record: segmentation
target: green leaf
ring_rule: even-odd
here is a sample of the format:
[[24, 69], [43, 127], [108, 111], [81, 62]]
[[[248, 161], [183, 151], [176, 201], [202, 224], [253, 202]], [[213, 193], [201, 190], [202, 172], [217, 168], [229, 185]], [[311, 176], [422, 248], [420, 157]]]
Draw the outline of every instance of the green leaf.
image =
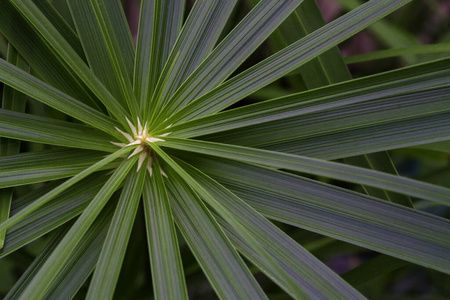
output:
[[[328, 122], [329, 117], [339, 119], [336, 110], [343, 113], [349, 113], [350, 109], [361, 107], [361, 111], [357, 112], [358, 115], [363, 113], [369, 116], [371, 111], [365, 108], [372, 105], [374, 110], [379, 109], [378, 105], [395, 101], [402, 99], [406, 110], [408, 105], [421, 105], [433, 91], [416, 92], [420, 88], [424, 89], [438, 85], [447, 84], [450, 80], [450, 71], [446, 66], [450, 66], [450, 59], [434, 62], [372, 76], [322, 88], [233, 109], [172, 126], [170, 130], [174, 132], [174, 136], [185, 137], [190, 137], [214, 133], [211, 140], [220, 140], [235, 143], [242, 139], [249, 145], [263, 143], [264, 139], [268, 141], [281, 140], [284, 132], [288, 132], [287, 137], [301, 136], [296, 125], [295, 132], [291, 128], [292, 124], [285, 124], [284, 119], [291, 118], [289, 122], [297, 124], [301, 122], [304, 115], [316, 112], [315, 118], [319, 116]], [[437, 88], [434, 94], [438, 94], [439, 99], [445, 99], [446, 88]], [[322, 131], [329, 130], [329, 126], [322, 123], [318, 125], [314, 122]], [[256, 140], [255, 137], [249, 138], [252, 132], [258, 133], [258, 138], [262, 138], [262, 141]], [[221, 134], [216, 133], [236, 128], [240, 129]], [[275, 136], [264, 131], [270, 130], [275, 131], [275, 127], [277, 132]], [[262, 125], [246, 128], [241, 127], [257, 124]], [[323, 117], [324, 112], [328, 114], [328, 118]], [[404, 93], [411, 94], [398, 97]], [[261, 123], [273, 121], [266, 125]], [[311, 135], [310, 128], [306, 132]], [[417, 108], [418, 112], [423, 108]]]
[[[101, 215], [95, 221], [86, 233], [82, 241], [77, 246], [77, 248], [72, 254], [54, 283], [46, 294], [43, 299], [72, 299], [94, 269], [96, 261], [100, 252], [101, 246], [106, 236], [108, 226], [111, 220], [113, 210], [110, 204]], [[58, 243], [52, 243], [51, 248], [47, 247], [28, 269], [8, 295], [13, 299], [17, 299], [35, 275], [64, 236], [58, 236]], [[62, 227], [66, 234], [72, 223]]]
[[70, 45], [76, 52], [81, 58], [84, 58], [84, 54], [83, 49], [78, 36], [69, 25], [63, 18], [52, 4], [48, 1], [36, 0], [32, 0], [36, 6], [50, 22], [58, 31], [61, 35]]
[[100, 129], [113, 135], [117, 135], [114, 128], [116, 123], [103, 114], [87, 105], [82, 103], [45, 83], [5, 61], [0, 58], [0, 80], [10, 86], [37, 100], [86, 123]]
[[165, 114], [160, 116], [157, 122], [162, 121], [172, 113], [213, 88], [224, 81], [227, 77], [231, 75], [270, 34], [302, 1], [289, 1], [263, 0], [250, 12], [214, 50], [199, 66], [171, 98], [164, 109]]
[[108, 54], [101, 30], [93, 9], [90, 0], [82, 0], [78, 1], [70, 0], [67, 3], [78, 34], [80, 37], [84, 52], [86, 56], [89, 66], [96, 76], [122, 105], [126, 105], [118, 82], [114, 72], [114, 68]]
[[164, 104], [166, 104], [169, 98], [183, 82], [195, 69], [209, 53], [213, 48], [218, 39], [233, 8], [237, 1], [235, 0], [220, 0], [218, 1], [199, 1], [195, 3], [182, 29], [162, 71], [159, 75], [159, 80], [148, 107], [148, 115], [152, 122], [156, 114], [161, 112]]
[[133, 147], [127, 147], [121, 149], [117, 151], [86, 169], [71, 178], [50, 191], [32, 203], [15, 215], [4, 222], [0, 224], [0, 231], [9, 228], [25, 218], [32, 213], [47, 203], [51, 200], [56, 196], [94, 172], [99, 170], [119, 157], [127, 153], [133, 149]]
[[143, 200], [149, 250], [150, 258], [150, 264], [153, 276], [152, 277], [155, 299], [188, 299], [186, 284], [175, 227], [173, 221], [173, 216], [162, 175], [159, 171], [160, 167], [156, 159], [153, 163], [155, 171], [156, 170], [144, 186]]
[[392, 257], [384, 255], [380, 255], [376, 257], [343, 274], [342, 277], [348, 282], [354, 286], [359, 286], [371, 280], [405, 266], [409, 264], [402, 260]]
[[54, 235], [50, 241], [35, 260], [33, 262], [8, 293], [4, 299], [7, 300], [18, 299], [23, 290], [35, 275], [43, 264], [44, 264], [48, 257], [56, 247], [70, 228], [70, 224], [65, 225], [67, 226], [62, 226]]
[[381, 1], [371, 0], [336, 20], [317, 30], [307, 36], [238, 75], [194, 101], [170, 117], [164, 124], [170, 124], [177, 122], [195, 118], [217, 112], [229, 106], [262, 87], [279, 78], [312, 59], [378, 20], [385, 16], [396, 9], [409, 2], [409, 0], [391, 0]]
[[[77, 150], [65, 149], [53, 149], [40, 152], [32, 152], [0, 157], [0, 188], [22, 185], [58, 179], [76, 175], [81, 171], [92, 165], [104, 157], [104, 153], [100, 153], [96, 151]], [[112, 169], [118, 166], [118, 162], [112, 162], [101, 169]]]
[[[25, 112], [26, 99], [25, 95], [7, 86], [4, 86], [1, 104], [1, 108], [19, 112]], [[9, 218], [11, 204], [13, 193], [13, 189], [2, 189], [0, 192], [0, 224]], [[20, 141], [3, 138], [0, 138], [0, 156], [16, 154], [20, 152]], [[24, 60], [10, 44], [8, 44], [7, 53], [7, 61], [21, 69], [28, 70], [29, 68]], [[0, 249], [3, 248], [6, 231], [0, 231]]]
[[450, 246], [450, 228], [448, 220], [392, 203], [323, 183], [284, 172], [272, 170], [246, 164], [215, 158], [195, 157], [183, 155], [189, 162], [197, 166], [201, 170], [211, 176], [259, 212], [269, 218], [332, 237], [434, 269], [447, 273], [450, 273], [450, 264], [448, 260], [448, 254]]
[[11, 0], [11, 2], [40, 33], [45, 40], [50, 44], [61, 57], [81, 79], [108, 109], [113, 115], [125, 125], [127, 123], [123, 116], [129, 116], [125, 109], [120, 104], [110, 93], [99, 80], [80, 57], [76, 53], [70, 45], [65, 41], [61, 35], [45, 17], [36, 7], [31, 0]]
[[108, 225], [110, 224], [113, 213], [113, 205], [107, 205], [99, 216], [90, 227], [76, 247], [65, 264], [63, 269], [58, 275], [54, 282], [45, 295], [43, 299], [71, 299], [75, 297], [79, 289], [83, 287], [84, 283], [87, 281], [95, 267], [95, 263], [96, 263], [100, 254], [101, 247], [104, 242], [107, 233]]
[[31, 282], [27, 286], [21, 295], [21, 299], [38, 298], [42, 298], [51, 286], [74, 250], [85, 234], [93, 224], [96, 218], [107, 203], [110, 198], [137, 160], [137, 156], [127, 160], [125, 160], [108, 180], [99, 192], [84, 211], [48, 258], [44, 264], [39, 270]]
[[[351, 75], [347, 68], [337, 47], [334, 47], [299, 68], [298, 71], [301, 76], [288, 76], [287, 79], [294, 90], [298, 84], [298, 80], [303, 81], [308, 89], [311, 89], [347, 80], [352, 79]], [[278, 51], [292, 43], [315, 31], [326, 24], [321, 12], [315, 0], [305, 0], [294, 12], [290, 17], [285, 20], [271, 36], [269, 40], [274, 50]], [[253, 0], [247, 2], [258, 2]]]
[[49, 118], [36, 116], [31, 114], [18, 113], [0, 109], [0, 136], [5, 137], [47, 144], [78, 148], [112, 152], [117, 150], [117, 146], [111, 144], [110, 141], [115, 139], [110, 136], [90, 127], [75, 123], [51, 119]]
[[219, 297], [230, 299], [265, 299], [266, 297], [243, 261], [239, 256], [209, 211], [198, 197], [182, 179], [174, 172], [170, 169], [168, 174], [169, 178], [166, 182], [168, 189], [170, 202], [176, 223], [179, 229], [190, 248]]
[[[441, 141], [445, 141], [450, 139], [450, 113], [446, 112], [445, 113], [431, 114], [412, 118], [396, 120], [379, 124], [368, 124], [347, 129], [343, 128], [337, 131], [297, 138], [276, 141], [272, 143], [257, 145], [260, 147], [268, 150], [277, 151], [319, 158], [329, 159], [333, 159], [387, 150]], [[289, 126], [286, 122], [284, 126]]]
[[[419, 42], [415, 36], [411, 33], [397, 26], [385, 19], [383, 19], [369, 27], [368, 26], [368, 31], [374, 34], [382, 43], [391, 48], [398, 48], [413, 47], [419, 44]], [[351, 10], [361, 5], [363, 3], [358, 0], [338, 0], [339, 3], [344, 6], [347, 10]], [[413, 64], [417, 62], [417, 58], [413, 56], [405, 56], [405, 61], [410, 64]]]
[[379, 172], [328, 161], [277, 152], [224, 144], [193, 140], [171, 138], [167, 137], [164, 146], [171, 148], [205, 154], [266, 166], [324, 176], [350, 182], [364, 184], [425, 199], [446, 205], [450, 205], [450, 190], [445, 188], [406, 178]]
[[119, 200], [100, 254], [89, 288], [86, 299], [112, 299], [126, 250], [133, 226], [143, 188], [146, 172], [146, 168], [142, 168], [137, 172], [131, 171], [122, 190]]
[[[32, 213], [28, 217], [21, 220], [15, 225], [8, 229], [5, 241], [5, 247], [0, 252], [0, 258], [4, 257], [60, 226], [82, 213], [85, 208], [95, 196], [107, 179], [104, 173], [96, 173], [86, 178], [55, 197], [49, 202]], [[12, 204], [12, 216], [16, 214], [27, 206], [47, 193], [57, 186], [61, 182], [52, 182], [22, 197], [15, 200]]]
[[450, 53], [450, 43], [443, 43], [439, 44], [425, 45], [415, 46], [411, 46], [407, 48], [399, 48], [382, 50], [361, 54], [348, 57], [345, 58], [345, 62], [348, 64], [370, 61], [381, 59], [414, 54], [444, 53]]
[[101, 36], [104, 40], [108, 56], [114, 71], [115, 78], [120, 88], [120, 90], [130, 112], [134, 120], [138, 115], [138, 107], [133, 90], [133, 71], [135, 55], [135, 48], [123, 9], [120, 0], [90, 0], [94, 12], [101, 31]]
[[185, 5], [184, 0], [167, 0], [165, 1], [141, 1], [141, 5], [139, 29], [137, 41], [137, 49], [134, 73], [134, 86], [135, 94], [140, 103], [140, 108], [145, 111], [147, 103], [150, 99], [155, 88], [161, 72], [180, 32], [183, 20], [184, 8]]
[[[379, 171], [396, 175], [399, 175], [390, 157], [389, 153], [385, 152], [378, 153], [373, 153], [355, 157], [346, 158], [344, 161], [353, 165]], [[414, 208], [410, 197], [401, 194], [379, 189], [373, 188], [369, 186], [363, 186], [363, 188], [367, 194], [375, 197], [380, 199], [384, 199], [389, 201], [395, 203], [409, 207]]]
[[[344, 282], [332, 271], [293, 240], [287, 235], [228, 190], [201, 172], [184, 162], [181, 166], [210, 193], [212, 197], [232, 213], [235, 219], [251, 232], [255, 241], [276, 260], [267, 260], [264, 256], [244, 234], [230, 226], [226, 220], [217, 214], [213, 214], [238, 249], [271, 278], [275, 280], [288, 294], [297, 299], [311, 297], [359, 299], [364, 297]], [[331, 286], [328, 282], [335, 283]]]
[[26, 20], [9, 1], [4, 1], [0, 13], [0, 31], [24, 58], [39, 78], [67, 94], [72, 96], [93, 107], [98, 107], [98, 101], [92, 93], [74, 72], [69, 71], [67, 64], [52, 50], [50, 45], [38, 34]]

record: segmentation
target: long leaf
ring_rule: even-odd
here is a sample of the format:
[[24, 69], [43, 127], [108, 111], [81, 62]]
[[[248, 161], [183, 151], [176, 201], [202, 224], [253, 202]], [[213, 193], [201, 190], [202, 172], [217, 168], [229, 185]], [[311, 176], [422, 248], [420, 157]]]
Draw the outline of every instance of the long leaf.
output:
[[96, 18], [94, 11], [89, 0], [69, 0], [67, 3], [78, 34], [80, 37], [89, 66], [98, 78], [118, 101], [123, 105], [126, 105], [119, 84], [115, 75], [111, 60], [109, 58], [108, 54], [101, 30]]
[[277, 152], [237, 146], [194, 140], [190, 140], [171, 138], [166, 138], [164, 146], [172, 148], [206, 154], [266, 166], [302, 172], [334, 178], [341, 180], [368, 185], [409, 195], [422, 198], [446, 205], [450, 205], [450, 190], [445, 188], [398, 176], [341, 164], [332, 162]]
[[[25, 112], [26, 100], [27, 100], [25, 95], [7, 86], [3, 86], [3, 93], [1, 103], [1, 108], [19, 112]], [[0, 189], [0, 224], [9, 218], [11, 204], [13, 193], [13, 189]], [[20, 149], [20, 140], [13, 140], [5, 138], [0, 138], [0, 156], [11, 155], [19, 153]], [[8, 44], [7, 53], [7, 61], [21, 69], [25, 70], [29, 69], [28, 65], [12, 46], [11, 44]], [[6, 231], [0, 231], [0, 249], [3, 248]]]
[[179, 229], [183, 235], [190, 248], [216, 292], [221, 298], [236, 299], [248, 298], [249, 299], [265, 299], [266, 297], [248, 269], [231, 244], [211, 214], [202, 202], [182, 180], [175, 172], [169, 172], [169, 180], [165, 182], [168, 186], [169, 197], [174, 217]]
[[[92, 165], [104, 157], [103, 154], [95, 151], [75, 150], [55, 149], [41, 152], [31, 153], [24, 153], [15, 155], [0, 157], [0, 188], [11, 186], [16, 186], [58, 179], [76, 175], [81, 171]], [[103, 167], [102, 169], [112, 169], [118, 166], [117, 161]]]
[[6, 300], [17, 299], [23, 290], [30, 281], [35, 275], [39, 269], [45, 262], [49, 256], [59, 243], [70, 228], [70, 223], [57, 230], [57, 231], [49, 242], [36, 259], [31, 264], [9, 292], [4, 299]]
[[92, 278], [86, 298], [89, 299], [112, 299], [117, 282], [124, 257], [133, 226], [140, 200], [146, 173], [146, 168], [142, 168], [137, 172], [131, 172], [126, 180], [123, 188], [103, 246]]
[[61, 35], [37, 8], [31, 0], [11, 0], [11, 2], [27, 19], [40, 33], [62, 58], [77, 74], [82, 80], [96, 95], [114, 116], [126, 126], [126, 120], [124, 120], [124, 116], [130, 116], [127, 112], [120, 104], [110, 93], [84, 62], [76, 53], [70, 45], [63, 39]]
[[[299, 84], [299, 80], [304, 82], [305, 86], [309, 89], [315, 88], [347, 80], [352, 79], [351, 75], [346, 66], [338, 48], [334, 47], [299, 68], [298, 72], [300, 76], [296, 75], [290, 76], [286, 78], [294, 90]], [[315, 0], [305, 0], [277, 29], [269, 38], [269, 42], [273, 50], [278, 51], [318, 29], [326, 24], [320, 9]], [[258, 2], [257, 0], [246, 0], [254, 5]]]
[[53, 25], [76, 52], [81, 58], [84, 58], [84, 54], [83, 49], [78, 36], [73, 30], [70, 26], [59, 13], [55, 7], [49, 1], [37, 0], [32, 0], [36, 6], [43, 14]]
[[430, 143], [450, 140], [450, 112], [431, 114], [403, 120], [403, 119], [377, 124], [372, 124], [334, 131], [326, 133], [292, 139], [278, 140], [276, 142], [257, 145], [260, 147], [269, 150], [327, 159], [333, 159], [405, 147]]
[[[236, 140], [243, 135], [242, 127], [273, 121], [269, 128], [274, 128], [277, 120], [297, 117], [294, 122], [302, 122], [302, 115], [316, 112], [322, 116], [323, 110], [336, 119], [335, 112], [345, 111], [353, 107], [372, 105], [377, 108], [379, 103], [401, 101], [407, 105], [419, 104], [427, 100], [429, 93], [438, 94], [440, 99], [445, 99], [446, 88], [436, 88], [428, 92], [418, 92], [418, 89], [426, 89], [437, 85], [450, 83], [450, 72], [446, 69], [442, 69], [438, 64], [449, 64], [450, 60], [445, 60], [438, 63], [427, 64], [429, 73], [424, 73], [423, 67], [416, 67], [347, 82], [339, 85], [330, 86], [285, 97], [271, 100], [230, 110], [172, 126], [170, 130], [176, 135], [182, 137], [191, 137], [213, 133], [216, 137], [218, 132], [237, 128], [241, 129], [233, 132]], [[385, 80], [393, 75], [397, 78], [392, 80]], [[219, 139], [224, 140], [225, 135], [218, 135]], [[263, 126], [259, 126], [258, 131], [263, 131]], [[321, 124], [325, 130], [329, 127]], [[398, 97], [405, 92], [409, 94]], [[358, 113], [370, 113], [367, 111], [362, 111]], [[281, 137], [279, 132], [277, 138]]]
[[113, 138], [97, 130], [87, 126], [75, 123], [51, 119], [45, 117], [41, 117], [29, 114], [18, 113], [0, 109], [0, 136], [34, 142], [62, 146], [112, 152], [118, 147], [113, 145], [109, 142], [115, 138]]
[[184, 0], [168, 0], [164, 1], [142, 1], [141, 6], [136, 56], [134, 74], [134, 91], [141, 104], [141, 109], [145, 109], [147, 100], [149, 101], [159, 78], [161, 72], [180, 32], [183, 19], [184, 7], [185, 5]]
[[237, 0], [220, 0], [216, 1], [196, 1], [175, 44], [164, 68], [161, 73], [150, 103], [148, 116], [152, 119], [160, 110], [170, 97], [183, 82], [195, 69], [211, 51], [220, 35], [231, 12]]
[[[84, 209], [95, 196], [107, 179], [106, 175], [101, 173], [92, 175], [63, 192], [45, 205], [41, 207], [27, 217], [18, 222], [17, 224], [8, 229], [5, 241], [5, 247], [0, 252], [0, 258], [2, 258], [67, 222], [83, 212]], [[13, 202], [11, 215], [14, 215], [39, 198], [57, 186], [59, 182], [52, 182], [24, 196], [17, 199]]]
[[309, 35], [268, 58], [258, 64], [229, 80], [220, 86], [194, 101], [179, 111], [166, 121], [166, 124], [171, 124], [177, 122], [195, 118], [219, 111], [229, 106], [262, 87], [279, 78], [305, 63], [349, 37], [360, 31], [372, 23], [385, 16], [396, 9], [409, 2], [409, 0], [371, 0], [336, 20], [330, 23]]
[[37, 100], [88, 124], [114, 135], [114, 126], [115, 122], [101, 113], [94, 109], [61, 92], [18, 68], [1, 59], [0, 60], [0, 81], [1, 81], [17, 90], [22, 92]]
[[127, 160], [125, 160], [108, 180], [83, 213], [78, 219], [52, 253], [33, 279], [27, 286], [21, 295], [20, 299], [39, 298], [43, 297], [50, 287], [76, 247], [102, 210], [112, 195], [118, 187], [137, 160], [137, 156]]
[[39, 78], [56, 88], [73, 97], [78, 99], [87, 104], [94, 107], [99, 107], [99, 102], [86, 86], [74, 72], [70, 71], [66, 63], [52, 50], [51, 46], [41, 37], [39, 33], [34, 31], [32, 27], [13, 5], [10, 1], [3, 1], [0, 13], [0, 31], [25, 59]]
[[263, 0], [258, 4], [214, 50], [201, 64], [179, 89], [170, 100], [167, 107], [165, 107], [165, 116], [160, 116], [159, 121], [162, 121], [178, 108], [182, 107], [224, 81], [229, 76], [236, 70], [239, 66], [270, 34], [302, 1], [300, 0], [291, 1]]
[[137, 117], [138, 107], [133, 90], [133, 71], [135, 55], [135, 49], [128, 24], [120, 0], [90, 0], [93, 9], [99, 26], [101, 30], [101, 35], [105, 43], [108, 56], [114, 71], [116, 81], [119, 85], [122, 96], [126, 103], [129, 110], [133, 117]]
[[44, 299], [51, 299], [55, 300], [60, 299], [71, 299], [75, 297], [77, 293], [83, 286], [93, 272], [96, 263], [100, 254], [101, 247], [104, 242], [107, 232], [108, 225], [110, 224], [113, 213], [113, 205], [108, 205], [100, 215], [89, 228], [82, 239], [78, 244], [68, 260], [65, 264], [63, 270], [58, 275], [55, 281], [44, 296]]
[[450, 235], [448, 220], [368, 196], [280, 171], [271, 170], [223, 159], [198, 157], [194, 158], [183, 154], [184, 158], [218, 181], [266, 217], [355, 244], [370, 249], [444, 272], [450, 273], [450, 264], [448, 258]]
[[[227, 221], [218, 215], [214, 214], [219, 223], [231, 236], [232, 240], [238, 247], [251, 261], [260, 266], [261, 270], [265, 271], [270, 278], [275, 278], [277, 283], [296, 299], [302, 299], [306, 296], [313, 297], [336, 297], [356, 299], [365, 298], [344, 282], [334, 273], [278, 228], [225, 188], [204, 174], [184, 162], [181, 166], [196, 180], [219, 202], [232, 212], [235, 218], [249, 230], [257, 243], [261, 245], [275, 260], [276, 264], [274, 265], [255, 249], [254, 244], [246, 236], [229, 225]], [[333, 286], [328, 285], [330, 281], [334, 282]]]
[[186, 284], [184, 274], [176, 232], [173, 220], [173, 216], [162, 175], [159, 171], [160, 167], [156, 159], [153, 163], [156, 170], [144, 186], [143, 199], [150, 258], [151, 269], [153, 274], [152, 279], [154, 289], [155, 299], [188, 299]]
[[123, 155], [127, 153], [133, 149], [133, 147], [126, 147], [128, 148], [123, 148], [117, 151], [74, 176], [50, 191], [41, 197], [12, 217], [6, 221], [0, 224], [0, 230], [3, 230], [9, 228], [25, 218], [64, 191], [75, 184], [94, 172], [102, 168], [106, 165]]

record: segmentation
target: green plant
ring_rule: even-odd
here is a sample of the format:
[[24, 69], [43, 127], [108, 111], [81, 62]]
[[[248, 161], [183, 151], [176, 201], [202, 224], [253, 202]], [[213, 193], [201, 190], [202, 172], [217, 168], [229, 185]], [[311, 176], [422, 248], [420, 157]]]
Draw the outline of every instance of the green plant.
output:
[[[265, 298], [265, 294], [240, 254], [293, 298], [365, 298], [350, 284], [371, 270], [354, 271], [342, 279], [269, 220], [275, 220], [330, 237], [325, 243], [341, 240], [383, 253], [376, 261], [386, 270], [405, 261], [449, 274], [450, 226], [446, 219], [413, 209], [410, 196], [449, 206], [450, 189], [398, 176], [385, 150], [443, 141], [426, 147], [448, 151], [450, 100], [450, 59], [446, 58], [355, 80], [351, 78], [335, 46], [410, 1], [402, 0], [371, 0], [235, 76], [229, 77], [291, 13], [295, 13], [270, 38], [284, 40], [286, 31], [296, 35], [298, 16], [319, 13], [314, 2], [263, 0], [231, 32], [217, 43], [237, 1], [197, 1], [183, 24], [184, 1], [142, 1], [138, 42], [134, 45], [119, 1], [67, 0], [76, 32], [46, 0], [0, 0], [0, 31], [10, 43], [7, 61], [0, 59], [0, 79], [5, 85], [0, 120], [1, 151], [0, 182], [2, 258], [53, 230], [49, 243], [6, 297], [10, 299], [72, 298], [93, 272], [87, 294], [88, 299], [108, 299], [113, 297], [139, 206], [144, 211], [147, 237], [154, 294], [157, 299], [182, 299], [188, 297], [179, 245], [186, 242], [219, 298], [254, 299]], [[308, 88], [325, 85], [320, 78], [335, 84], [235, 108], [227, 108], [289, 73], [289, 80], [302, 80]], [[364, 186], [365, 194], [319, 181], [322, 176]], [[25, 114], [25, 95], [55, 109]], [[12, 216], [8, 216], [14, 187], [24, 187], [21, 197], [12, 202]], [[374, 170], [328, 160], [348, 157], [353, 165], [371, 165]], [[19, 141], [27, 141], [31, 151], [19, 154]], [[42, 182], [38, 188], [26, 190], [27, 185]], [[57, 147], [32, 148], [43, 143]], [[140, 244], [139, 251], [146, 251], [146, 246]]]

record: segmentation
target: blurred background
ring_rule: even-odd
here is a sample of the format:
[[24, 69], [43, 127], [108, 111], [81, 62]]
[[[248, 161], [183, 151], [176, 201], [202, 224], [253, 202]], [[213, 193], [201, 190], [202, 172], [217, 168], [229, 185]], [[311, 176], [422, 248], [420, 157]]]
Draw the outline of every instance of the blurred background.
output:
[[[339, 49], [354, 79], [365, 76], [448, 56], [450, 51], [450, 0], [416, 0], [339, 45]], [[356, 285], [359, 290], [370, 299], [450, 299], [450, 276], [420, 267], [395, 259], [382, 263], [391, 265], [391, 273], [377, 272], [377, 253], [363, 248], [283, 224], [277, 224], [292, 237], [337, 272]], [[137, 220], [119, 281], [116, 299], [151, 299], [152, 292], [149, 266], [142, 214]], [[450, 187], [450, 145], [447, 152], [413, 147], [388, 151], [400, 174], [432, 183]], [[0, 298], [2, 298], [45, 246], [52, 233], [19, 250], [0, 261]], [[191, 299], [216, 299], [215, 294], [180, 235], [182, 254]], [[245, 99], [239, 105], [286, 95], [307, 89], [308, 85], [293, 72], [292, 76], [285, 77]], [[360, 0], [316, 0], [324, 19], [328, 23], [364, 2]], [[128, 19], [133, 37], [136, 38], [139, 15], [139, 0], [124, 0], [122, 2]], [[224, 33], [229, 32], [246, 14], [257, 0], [240, 0]], [[272, 299], [290, 299], [281, 290], [262, 274], [255, 269], [258, 279]], [[276, 50], [268, 40], [243, 65], [236, 73], [265, 58]], [[413, 198], [415, 207], [421, 210], [448, 218], [450, 213], [447, 208]], [[373, 265], [365, 264], [370, 280], [366, 278], [355, 278], [353, 273], [349, 271], [371, 260]], [[70, 23], [70, 14], [64, 0], [52, 0], [53, 4]], [[47, 112], [51, 109], [29, 100], [27, 109], [34, 113]], [[384, 49], [417, 49], [416, 53], [401, 56], [382, 51]], [[431, 48], [425, 51], [420, 50], [421, 45], [442, 44], [445, 50], [436, 51]], [[22, 150], [27, 151], [44, 149], [45, 145], [25, 144]], [[0, 56], [5, 57], [7, 41], [0, 35]], [[337, 182], [331, 183], [358, 190], [359, 187]], [[186, 16], [194, 1], [187, 0]], [[82, 290], [76, 298], [83, 299], [86, 291]], [[15, 198], [22, 196], [26, 191], [16, 193]], [[55, 117], [64, 118], [57, 112], [52, 112]], [[30, 191], [39, 185], [35, 185], [28, 188]], [[377, 56], [393, 56], [376, 59]]]

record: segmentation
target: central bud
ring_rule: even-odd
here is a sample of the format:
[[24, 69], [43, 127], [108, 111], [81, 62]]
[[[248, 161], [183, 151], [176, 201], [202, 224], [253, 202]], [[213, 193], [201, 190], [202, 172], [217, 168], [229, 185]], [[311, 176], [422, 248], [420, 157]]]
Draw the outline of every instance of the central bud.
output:
[[[160, 135], [157, 137], [153, 137], [148, 133], [147, 122], [143, 127], [138, 117], [137, 120], [137, 126], [134, 126], [129, 119], [125, 117], [128, 124], [131, 130], [132, 135], [125, 132], [116, 127], [115, 128], [126, 138], [129, 143], [128, 144], [111, 142], [111, 143], [120, 147], [127, 147], [133, 145], [139, 145], [132, 153], [128, 158], [128, 159], [132, 157], [137, 154], [139, 154], [138, 165], [137, 171], [143, 165], [144, 161], [148, 158], [147, 169], [152, 176], [152, 168], [153, 152], [151, 147], [149, 143], [164, 142], [164, 140], [158, 137], [164, 137], [168, 136], [171, 132]], [[161, 168], [160, 170], [162, 175], [168, 177]]]

